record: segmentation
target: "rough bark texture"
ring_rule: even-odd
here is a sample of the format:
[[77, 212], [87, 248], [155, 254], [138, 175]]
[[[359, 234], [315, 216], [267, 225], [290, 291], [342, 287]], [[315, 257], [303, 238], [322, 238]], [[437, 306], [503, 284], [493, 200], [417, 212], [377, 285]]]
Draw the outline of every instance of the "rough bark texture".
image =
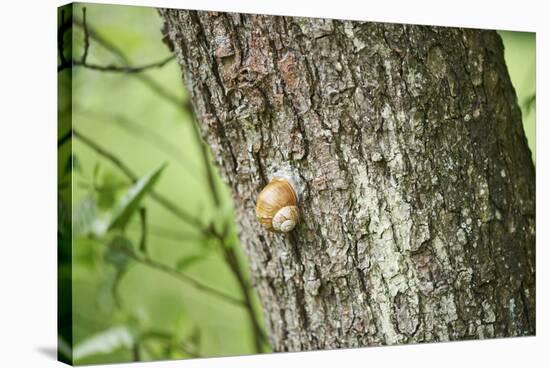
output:
[[[522, 126], [520, 109], [504, 62], [502, 41], [496, 32], [450, 28], [175, 10], [160, 10], [166, 22], [166, 33], [172, 42], [206, 140], [233, 195], [240, 228], [240, 238], [247, 253], [275, 352], [525, 335], [535, 334], [535, 170]], [[307, 186], [300, 207], [304, 219], [291, 234], [281, 235], [266, 232], [255, 219], [255, 199], [273, 171], [283, 166], [297, 169]]]

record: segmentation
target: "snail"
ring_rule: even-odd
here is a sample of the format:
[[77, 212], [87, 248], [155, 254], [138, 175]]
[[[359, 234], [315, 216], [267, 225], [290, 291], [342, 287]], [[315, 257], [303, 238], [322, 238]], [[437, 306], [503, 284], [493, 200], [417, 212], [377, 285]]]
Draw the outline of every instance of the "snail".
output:
[[300, 218], [298, 206], [299, 196], [299, 190], [295, 180], [288, 176], [284, 175], [279, 175], [274, 177], [260, 193], [257, 198], [256, 207], [256, 216], [261, 224], [269, 231], [276, 232], [287, 233], [294, 229]]

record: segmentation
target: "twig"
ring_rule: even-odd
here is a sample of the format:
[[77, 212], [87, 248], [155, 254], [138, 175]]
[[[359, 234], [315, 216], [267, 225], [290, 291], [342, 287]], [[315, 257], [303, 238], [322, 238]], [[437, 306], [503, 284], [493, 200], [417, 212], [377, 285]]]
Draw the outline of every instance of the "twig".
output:
[[128, 255], [133, 259], [138, 262], [163, 272], [189, 284], [199, 290], [207, 292], [211, 294], [219, 297], [229, 302], [238, 306], [243, 306], [243, 301], [239, 299], [233, 297], [207, 285], [184, 273], [176, 270], [162, 263], [156, 261], [148, 257], [143, 257], [136, 254], [132, 252], [128, 252]]
[[[82, 8], [83, 13], [83, 17], [82, 21], [75, 21], [75, 23], [83, 28], [84, 34], [84, 49], [80, 60], [73, 60], [72, 63], [66, 60], [63, 54], [64, 43], [63, 42], [63, 36], [66, 29], [60, 28], [58, 35], [58, 45], [61, 63], [58, 67], [58, 72], [73, 66], [79, 66], [94, 70], [106, 72], [124, 73], [131, 74], [143, 72], [149, 69], [162, 67], [175, 58], [174, 54], [160, 61], [136, 67], [130, 65], [128, 59], [124, 57], [123, 60], [126, 65], [121, 66], [113, 65], [105, 65], [95, 64], [87, 62], [87, 58], [90, 45], [90, 37], [95, 38], [99, 38], [96, 32], [91, 32], [86, 20], [86, 8]], [[150, 79], [144, 79], [150, 86], [165, 97], [169, 98], [173, 101], [174, 97], [170, 95]], [[100, 38], [103, 44], [107, 44], [104, 40]], [[123, 55], [121, 52], [117, 52], [118, 56]], [[108, 50], [114, 50], [113, 45]], [[62, 18], [65, 16], [62, 10]]]
[[140, 217], [141, 231], [141, 235], [139, 248], [140, 250], [143, 254], [147, 254], [147, 228], [146, 213], [146, 209], [145, 207], [141, 207], [139, 211]]
[[[195, 138], [198, 143], [200, 147], [202, 159], [206, 170], [207, 179], [208, 183], [215, 207], [220, 207], [220, 200], [218, 192], [215, 185], [214, 176], [212, 170], [212, 166], [209, 159], [207, 150], [206, 146], [203, 141], [198, 128], [198, 123], [193, 117], [191, 123]], [[193, 110], [190, 115], [195, 116]]]
[[86, 22], [86, 7], [83, 7], [82, 10], [83, 21], [84, 29], [84, 49], [80, 62], [85, 65], [90, 45], [88, 28]]
[[69, 141], [72, 137], [72, 130], [71, 130], [66, 133], [58, 140], [57, 147], [59, 148], [64, 144]]
[[127, 167], [125, 163], [124, 163], [113, 154], [104, 149], [89, 138], [85, 136], [81, 133], [73, 129], [72, 132], [73, 136], [80, 140], [99, 154], [104, 157], [108, 159], [116, 166], [129, 178], [133, 181], [137, 181], [137, 175], [135, 175], [131, 169]]
[[[90, 24], [86, 24], [87, 29], [90, 37], [93, 39], [104, 48], [109, 51], [113, 54], [122, 62], [129, 65], [129, 60], [120, 49], [113, 44], [109, 41], [101, 36], [99, 34]], [[83, 22], [77, 18], [74, 19], [74, 24], [79, 27], [83, 28], [85, 27]]]
[[251, 323], [254, 334], [254, 341], [257, 352], [262, 352], [263, 342], [267, 342], [267, 337], [260, 325], [253, 307], [251, 291], [239, 265], [236, 255], [232, 247], [224, 247], [226, 257], [238, 282], [244, 300], [250, 324]]
[[59, 59], [60, 59], [60, 64], [58, 67], [58, 72], [70, 66], [70, 62], [65, 58], [64, 51], [64, 38], [65, 32], [71, 29], [72, 21], [72, 15], [65, 23], [65, 12], [62, 8], [61, 13], [61, 22], [60, 26], [58, 30], [57, 38]]
[[66, 63], [66, 60], [64, 56], [64, 44], [63, 40], [65, 31], [64, 26], [65, 11], [61, 9], [61, 15], [60, 13], [61, 20], [60, 29], [59, 27], [57, 37], [58, 45], [57, 43], [58, 49], [58, 54], [62, 65]]
[[226, 301], [239, 306], [243, 306], [243, 301], [207, 285], [191, 276], [152, 259], [146, 255], [139, 255], [131, 248], [120, 248], [129, 258], [137, 262], [167, 274], [190, 285], [196, 289], [205, 292], [223, 299]]
[[74, 61], [73, 64], [75, 66], [79, 66], [94, 70], [106, 72], [123, 73], [133, 74], [131, 73], [138, 73], [154, 68], [158, 68], [162, 67], [171, 61], [175, 59], [175, 55], [171, 55], [163, 60], [141, 66], [134, 67], [128, 66], [106, 65], [102, 65], [89, 63], [80, 61]]
[[[178, 109], [182, 107], [183, 101], [179, 98], [169, 92], [158, 83], [146, 75], [140, 74], [130, 74], [137, 78], [158, 95], [164, 99], [175, 105]], [[90, 37], [100, 45], [118, 58], [120, 62], [129, 67], [131, 64], [129, 59], [120, 48], [101, 36], [95, 29], [88, 24], [87, 27]], [[79, 20], [75, 18], [74, 24], [80, 27], [83, 27], [83, 23]]]
[[257, 352], [263, 352], [263, 342], [268, 343], [267, 336], [263, 330], [258, 320], [253, 306], [251, 289], [248, 284], [240, 266], [233, 246], [225, 246], [225, 240], [226, 234], [219, 234], [213, 229], [213, 236], [217, 238], [220, 243], [226, 262], [237, 280], [243, 298], [244, 298], [243, 302], [252, 328], [253, 334], [254, 344]]

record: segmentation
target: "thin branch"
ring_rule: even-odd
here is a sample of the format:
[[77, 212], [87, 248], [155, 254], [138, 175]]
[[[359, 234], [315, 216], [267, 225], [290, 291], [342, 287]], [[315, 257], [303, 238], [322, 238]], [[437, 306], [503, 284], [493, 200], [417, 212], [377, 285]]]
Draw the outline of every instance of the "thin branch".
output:
[[[236, 279], [244, 299], [243, 302], [252, 328], [254, 343], [257, 352], [263, 352], [263, 343], [268, 343], [268, 339], [259, 322], [254, 309], [252, 299], [252, 291], [248, 284], [239, 264], [237, 256], [233, 246], [225, 246], [225, 240], [226, 234], [219, 234], [214, 231], [213, 234], [219, 241], [223, 252], [224, 252], [224, 259], [229, 266]], [[227, 228], [224, 232], [227, 232]]]
[[147, 226], [146, 209], [145, 207], [141, 207], [139, 211], [140, 217], [141, 231], [141, 235], [139, 248], [140, 250], [143, 254], [147, 254], [148, 253], [147, 248]]
[[85, 65], [90, 45], [89, 38], [89, 34], [87, 25], [86, 20], [86, 7], [83, 7], [82, 10], [83, 21], [84, 31], [84, 49], [80, 62]]
[[164, 264], [147, 257], [140, 256], [132, 252], [128, 252], [129, 256], [136, 261], [143, 264], [172, 276], [175, 278], [191, 285], [197, 289], [211, 294], [221, 298], [237, 306], [243, 306], [243, 301], [211, 287], [184, 273], [178, 271]]
[[[138, 254], [131, 248], [120, 248], [129, 258], [139, 263], [157, 270], [169, 275], [199, 290], [220, 298], [228, 302], [241, 307], [244, 305], [243, 301], [207, 285], [189, 275], [162, 263], [154, 260], [147, 256]], [[119, 281], [121, 273], [117, 269], [117, 279], [115, 282]], [[115, 296], [115, 301], [119, 304]], [[113, 288], [113, 292], [115, 292], [115, 288]]]
[[71, 68], [71, 64], [69, 63], [63, 62], [58, 66], [57, 71], [60, 72], [66, 69], [70, 69]]
[[[87, 24], [86, 23], [86, 27], [88, 31], [90, 38], [93, 39], [100, 45], [108, 51], [115, 55], [119, 60], [125, 64], [129, 64], [131, 62], [118, 47], [106, 39], [101, 36], [91, 25]], [[79, 27], [84, 28], [84, 23], [80, 19], [76, 18], [74, 20], [74, 24]]]
[[64, 31], [65, 33], [64, 25], [65, 11], [61, 9], [61, 15], [60, 13], [61, 20], [61, 24], [59, 29], [58, 30], [57, 38], [58, 44], [57, 43], [58, 49], [58, 53], [61, 64], [62, 65], [66, 63], [66, 60], [64, 54]]
[[73, 131], [71, 130], [66, 133], [58, 140], [57, 147], [59, 148], [67, 142], [72, 138], [72, 135]]
[[70, 67], [71, 63], [65, 58], [64, 51], [64, 36], [67, 31], [71, 29], [72, 21], [72, 16], [65, 22], [65, 12], [62, 8], [61, 13], [61, 22], [60, 26], [58, 30], [57, 39], [58, 52], [60, 61], [60, 65], [58, 67], [58, 72], [66, 68]]
[[[139, 74], [130, 74], [137, 78], [159, 96], [173, 104], [179, 109], [183, 106], [183, 100], [172, 94], [165, 89], [158, 83], [147, 75]], [[130, 66], [131, 64], [129, 59], [120, 48], [108, 40], [102, 37], [93, 27], [88, 24], [87, 27], [90, 37], [100, 45], [118, 58], [120, 62], [126, 66]], [[84, 27], [82, 21], [75, 19], [74, 24], [80, 27]]]
[[[135, 74], [140, 73], [149, 69], [162, 67], [171, 61], [175, 59], [175, 55], [171, 55], [165, 59], [141, 66], [131, 66], [127, 58], [123, 56], [122, 52], [117, 50], [116, 54], [123, 59], [124, 65], [120, 66], [114, 65], [105, 65], [95, 64], [87, 62], [87, 58], [90, 45], [90, 37], [101, 40], [101, 43], [109, 45], [109, 50], [113, 52], [116, 48], [97, 35], [96, 31], [91, 31], [86, 20], [86, 7], [83, 8], [83, 17], [82, 21], [75, 21], [75, 23], [83, 28], [84, 34], [84, 48], [82, 56], [79, 60], [73, 60], [71, 63], [66, 60], [63, 54], [63, 35], [65, 31], [61, 29], [58, 33], [58, 46], [60, 54], [61, 65], [58, 66], [58, 72], [73, 66], [79, 66], [98, 71], [120, 73]], [[173, 102], [174, 97], [168, 94], [151, 79], [143, 79], [148, 85], [159, 93], [168, 98]], [[178, 106], [181, 103], [177, 101]], [[64, 16], [62, 10], [62, 17]]]
[[75, 66], [85, 67], [85, 68], [104, 72], [125, 73], [131, 74], [134, 73], [138, 73], [154, 68], [158, 68], [162, 67], [171, 61], [175, 59], [175, 55], [170, 55], [170, 56], [160, 61], [135, 67], [129, 66], [106, 65], [102, 65], [78, 61], [74, 61], [73, 64]]
[[[209, 158], [207, 149], [206, 145], [203, 141], [199, 131], [198, 123], [193, 117], [191, 123], [196, 140], [200, 147], [201, 154], [205, 169], [206, 169], [207, 179], [210, 190], [215, 207], [219, 207], [221, 202], [220, 198], [215, 185], [213, 169]], [[195, 116], [194, 112], [192, 110], [190, 115]]]
[[74, 137], [78, 139], [84, 143], [95, 151], [102, 156], [106, 158], [110, 161], [116, 166], [133, 182], [138, 180], [137, 175], [123, 162], [117, 157], [115, 155], [104, 149], [96, 143], [91, 139], [85, 136], [81, 133], [73, 129], [72, 132]]
[[257, 352], [262, 352], [263, 342], [267, 342], [267, 337], [261, 327], [256, 315], [254, 308], [253, 309], [251, 290], [248, 286], [247, 282], [238, 263], [236, 255], [232, 247], [224, 247], [226, 256], [235, 276], [236, 276], [244, 301], [250, 323], [252, 327], [254, 342]]

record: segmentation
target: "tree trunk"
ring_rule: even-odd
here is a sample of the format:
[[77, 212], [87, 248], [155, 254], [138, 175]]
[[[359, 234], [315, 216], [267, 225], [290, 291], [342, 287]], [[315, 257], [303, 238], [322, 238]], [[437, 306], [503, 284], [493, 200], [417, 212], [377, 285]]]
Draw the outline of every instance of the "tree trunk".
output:
[[[176, 52], [206, 142], [211, 148], [222, 175], [233, 193], [242, 244], [246, 251], [275, 352], [526, 335], [535, 334], [535, 170], [523, 130], [519, 106], [505, 65], [501, 38], [493, 31], [347, 21], [162, 9], [166, 33]], [[294, 167], [307, 185], [300, 206], [302, 219], [296, 229], [287, 235], [268, 233], [255, 218], [255, 198], [277, 168]]]

